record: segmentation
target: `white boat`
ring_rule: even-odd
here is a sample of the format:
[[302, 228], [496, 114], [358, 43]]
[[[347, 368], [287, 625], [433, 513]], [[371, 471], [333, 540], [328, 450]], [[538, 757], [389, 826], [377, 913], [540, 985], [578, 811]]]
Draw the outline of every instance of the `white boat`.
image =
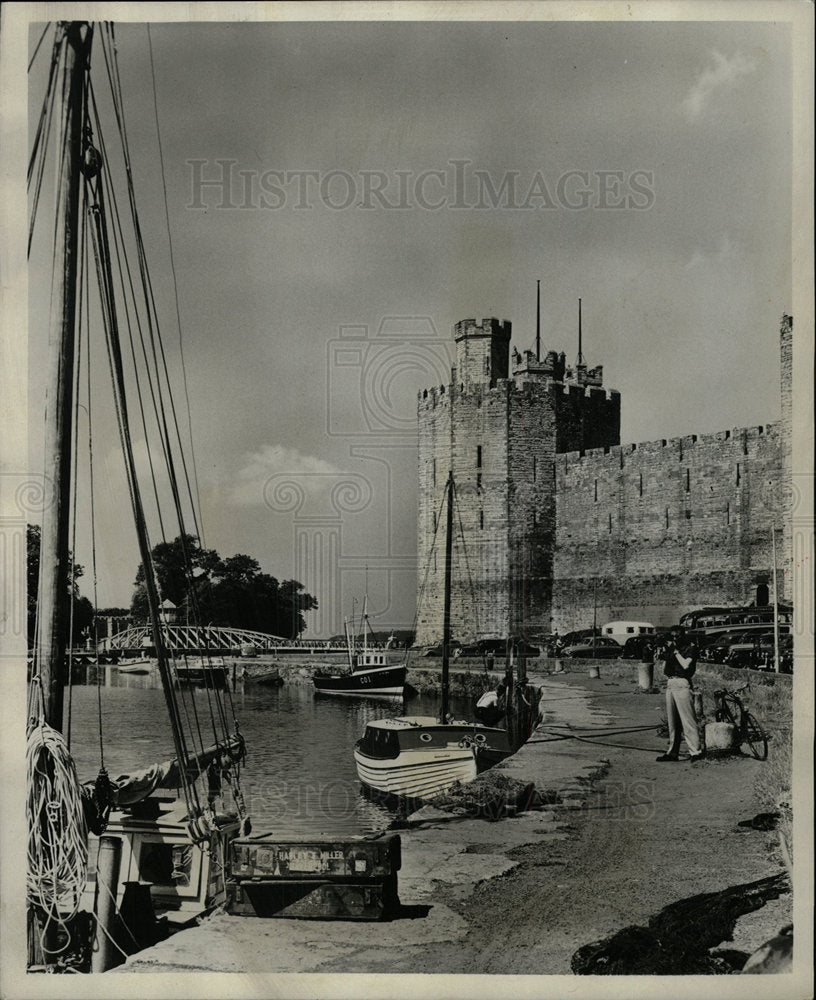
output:
[[363, 739], [355, 747], [354, 756], [360, 780], [369, 788], [384, 794], [420, 798], [437, 794], [457, 781], [465, 783], [474, 779], [478, 771], [474, 746], [463, 742], [459, 729], [449, 726], [441, 726], [434, 717], [413, 717], [376, 720], [368, 725]]
[[126, 661], [122, 661], [116, 665], [117, 673], [132, 675], [146, 675], [152, 672], [155, 666], [154, 662], [147, 659], [142, 660]]
[[447, 526], [445, 560], [445, 598], [443, 627], [442, 692], [439, 718], [423, 716], [404, 716], [370, 721], [366, 726], [363, 736], [355, 745], [354, 756], [359, 779], [366, 788], [377, 793], [410, 798], [427, 798], [446, 790], [456, 782], [467, 783], [483, 771], [509, 756], [528, 738], [530, 730], [537, 722], [538, 696], [532, 704], [532, 688], [525, 684], [519, 691], [529, 702], [531, 711], [524, 716], [524, 731], [520, 732], [518, 726], [506, 729], [451, 719], [448, 712], [449, 698], [449, 654], [451, 643], [450, 609], [454, 482], [450, 473], [447, 487]]

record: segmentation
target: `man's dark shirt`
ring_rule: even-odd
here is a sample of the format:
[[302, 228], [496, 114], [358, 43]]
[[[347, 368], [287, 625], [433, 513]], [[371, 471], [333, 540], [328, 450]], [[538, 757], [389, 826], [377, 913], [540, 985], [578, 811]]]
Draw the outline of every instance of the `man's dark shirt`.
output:
[[[696, 652], [693, 647], [681, 650], [675, 647], [666, 651], [666, 656], [664, 674], [667, 678], [676, 677], [688, 680], [690, 681], [696, 670]], [[684, 658], [692, 660], [688, 667], [684, 668], [675, 655], [678, 651]]]

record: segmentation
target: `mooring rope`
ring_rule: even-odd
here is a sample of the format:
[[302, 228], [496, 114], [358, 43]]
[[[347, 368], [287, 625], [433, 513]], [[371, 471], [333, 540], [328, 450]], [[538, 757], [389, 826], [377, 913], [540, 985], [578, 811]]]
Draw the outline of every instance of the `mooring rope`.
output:
[[[88, 858], [88, 830], [82, 803], [81, 790], [74, 763], [63, 736], [41, 719], [30, 728], [27, 740], [27, 794], [28, 852], [27, 895], [29, 902], [44, 912], [47, 925], [53, 922], [63, 926], [76, 915], [86, 879]], [[72, 901], [68, 910], [66, 900], [70, 896]]]

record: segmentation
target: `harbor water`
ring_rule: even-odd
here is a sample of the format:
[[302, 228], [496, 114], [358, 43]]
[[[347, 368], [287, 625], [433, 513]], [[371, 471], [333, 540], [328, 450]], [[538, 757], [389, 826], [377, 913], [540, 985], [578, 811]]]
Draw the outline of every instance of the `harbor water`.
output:
[[[438, 710], [438, 696], [418, 695], [404, 705], [401, 700], [338, 698], [316, 695], [311, 684], [289, 683], [276, 687], [240, 683], [231, 696], [239, 726], [247, 745], [247, 760], [241, 771], [241, 783], [254, 831], [284, 836], [306, 836], [324, 833], [352, 835], [382, 831], [395, 815], [386, 805], [365, 796], [357, 777], [352, 748], [369, 720], [399, 714], [434, 715]], [[94, 684], [73, 686], [70, 701], [71, 748], [81, 782], [94, 778], [100, 766], [99, 707], [101, 701], [102, 754], [111, 779], [175, 756], [164, 696], [154, 672], [146, 676], [120, 674], [115, 667], [106, 668], [107, 683], [98, 689]], [[195, 689], [184, 696], [188, 715], [197, 716], [204, 745], [214, 743], [207, 690]], [[452, 712], [468, 715], [469, 702], [452, 698]]]

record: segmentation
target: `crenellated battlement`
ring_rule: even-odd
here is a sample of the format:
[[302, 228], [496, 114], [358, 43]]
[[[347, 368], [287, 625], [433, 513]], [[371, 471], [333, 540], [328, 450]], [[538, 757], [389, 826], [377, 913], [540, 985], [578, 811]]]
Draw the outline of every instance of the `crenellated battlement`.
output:
[[724, 446], [738, 450], [767, 441], [776, 442], [781, 431], [781, 421], [769, 424], [734, 428], [700, 435], [692, 434], [666, 439], [658, 439], [645, 442], [629, 443], [615, 447], [574, 450], [560, 453], [558, 459], [561, 466], [567, 465], [571, 467], [586, 460], [594, 460], [600, 457], [626, 461], [628, 457], [639, 463], [658, 457], [673, 455], [679, 460], [689, 458], [697, 452], [714, 447]]
[[457, 322], [454, 326], [454, 337], [457, 342], [461, 339], [467, 337], [482, 337], [491, 338], [495, 337], [510, 340], [512, 331], [512, 324], [506, 320], [501, 320], [491, 317], [482, 320], [481, 324], [477, 323], [475, 319], [467, 319]]

